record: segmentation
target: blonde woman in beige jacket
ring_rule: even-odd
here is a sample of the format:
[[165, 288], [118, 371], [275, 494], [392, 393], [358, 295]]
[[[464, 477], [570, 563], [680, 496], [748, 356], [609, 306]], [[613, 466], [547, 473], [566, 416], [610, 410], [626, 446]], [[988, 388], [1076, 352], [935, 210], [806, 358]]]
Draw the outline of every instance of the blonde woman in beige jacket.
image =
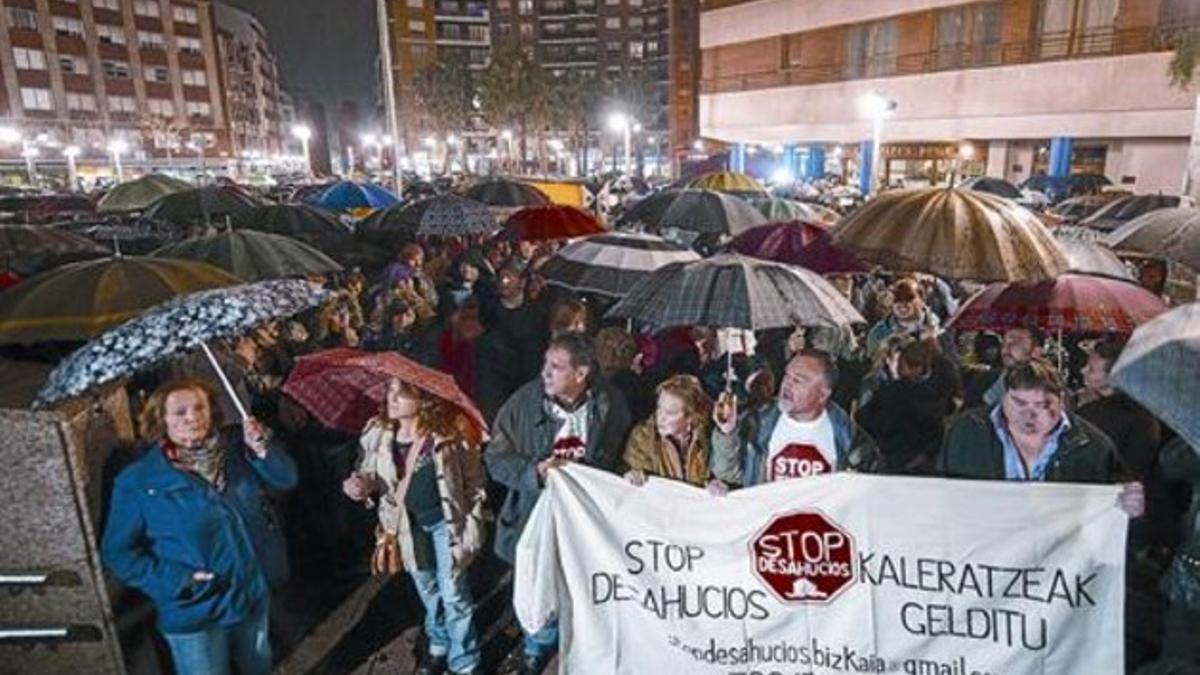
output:
[[355, 472], [343, 482], [343, 491], [354, 501], [377, 502], [378, 519], [376, 548], [372, 558], [372, 572], [387, 575], [403, 569], [411, 574], [426, 610], [425, 629], [429, 644], [416, 673], [474, 673], [479, 669], [480, 651], [473, 616], [473, 603], [467, 581], [467, 567], [485, 543], [484, 476], [479, 442], [470, 431], [464, 416], [457, 408], [395, 378], [390, 383], [383, 412], [368, 422], [360, 437], [360, 458]]

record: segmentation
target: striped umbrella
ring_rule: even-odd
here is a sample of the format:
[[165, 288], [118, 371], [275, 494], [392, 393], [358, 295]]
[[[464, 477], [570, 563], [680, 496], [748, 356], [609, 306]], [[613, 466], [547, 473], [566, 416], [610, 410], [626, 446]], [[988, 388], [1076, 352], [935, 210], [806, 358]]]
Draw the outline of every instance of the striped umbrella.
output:
[[498, 229], [496, 217], [487, 206], [477, 201], [456, 195], [448, 194], [426, 198], [409, 204], [390, 207], [373, 214], [359, 224], [358, 232], [370, 238], [385, 238], [423, 236], [465, 236], [490, 233]]
[[672, 263], [647, 276], [608, 312], [608, 317], [636, 319], [654, 329], [696, 325], [754, 330], [794, 326], [840, 326], [864, 321], [860, 314], [831, 284], [815, 273], [796, 267], [728, 253], [689, 263]]
[[1200, 209], [1182, 207], [1152, 211], [1129, 222], [1112, 233], [1106, 240], [1106, 244], [1115, 250], [1132, 252], [1173, 261], [1187, 266], [1195, 270], [1200, 270]]
[[1004, 283], [992, 284], [969, 299], [952, 318], [947, 327], [964, 331], [1003, 331], [1016, 328], [1036, 328], [1046, 332], [1091, 333], [1131, 333], [1137, 326], [1158, 316], [1167, 310], [1166, 304], [1156, 295], [1129, 281], [1078, 274], [1065, 274], [1054, 280], [1031, 285]]
[[628, 233], [611, 233], [587, 238], [570, 244], [561, 249], [540, 268], [539, 272], [552, 284], [576, 291], [618, 297], [624, 296], [639, 282], [655, 271], [671, 263], [700, 260], [699, 254], [651, 235]]
[[693, 180], [688, 184], [689, 188], [709, 190], [742, 196], [759, 196], [766, 197], [768, 193], [761, 183], [752, 177], [743, 173], [727, 171], [717, 171], [705, 174]]
[[779, 198], [769, 198], [771, 199], [755, 200], [754, 204], [770, 223], [803, 221], [821, 223], [832, 226], [837, 223], [840, 218], [839, 214], [828, 208], [815, 204]]
[[1116, 387], [1130, 396], [1171, 427], [1198, 452], [1200, 448], [1200, 415], [1196, 414], [1195, 402], [1200, 394], [1200, 303], [1190, 303], [1176, 308], [1141, 326], [1135, 332], [1112, 370], [1111, 379]]
[[833, 232], [834, 242], [863, 258], [897, 272], [928, 272], [950, 279], [984, 281], [1035, 282], [1052, 279], [1068, 270], [1069, 263], [1054, 239], [1033, 213], [1001, 198], [986, 193], [957, 189], [931, 188], [889, 191], [879, 194], [843, 220]]
[[670, 228], [702, 234], [729, 234], [735, 236], [757, 226], [767, 224], [766, 218], [746, 200], [726, 194], [708, 190], [688, 189], [680, 192], [663, 214], [657, 225], [659, 230]]

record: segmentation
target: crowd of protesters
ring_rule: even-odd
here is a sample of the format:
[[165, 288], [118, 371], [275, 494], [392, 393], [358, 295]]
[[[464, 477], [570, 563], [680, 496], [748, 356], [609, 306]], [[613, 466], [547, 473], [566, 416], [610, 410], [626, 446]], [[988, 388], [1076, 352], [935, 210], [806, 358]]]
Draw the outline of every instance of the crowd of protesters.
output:
[[[1107, 377], [1124, 344], [1113, 336], [1050, 337], [1034, 329], [960, 335], [942, 329], [966, 290], [927, 276], [854, 275], [832, 279], [870, 323], [853, 330], [822, 327], [740, 335], [697, 325], [647, 334], [633, 324], [603, 318], [611, 299], [582, 296], [548, 284], [538, 271], [555, 245], [456, 239], [405, 243], [390, 266], [369, 276], [353, 272], [320, 281], [336, 291], [334, 299], [307, 317], [274, 325], [218, 350], [254, 415], [239, 432], [221, 431], [221, 421], [236, 419], [226, 395], [198, 379], [201, 369], [183, 370], [142, 403], [143, 437], [150, 450], [118, 478], [104, 535], [104, 561], [119, 580], [144, 592], [157, 605], [160, 627], [180, 673], [226, 673], [231, 660], [244, 675], [269, 672], [271, 653], [266, 627], [272, 588], [287, 583], [287, 545], [313, 552], [330, 573], [410, 573], [427, 616], [419, 674], [484, 672], [466, 569], [484, 555], [513, 564], [516, 543], [550, 472], [569, 462], [582, 462], [642, 485], [652, 476], [687, 482], [718, 497], [731, 490], [832, 471], [994, 480], [1122, 483], [1120, 506], [1131, 514], [1130, 561], [1148, 581], [1129, 590], [1166, 599], [1161, 629], [1128, 631], [1130, 672], [1186, 672], [1200, 660], [1200, 550], [1191, 485], [1200, 482], [1200, 459], [1143, 409], [1112, 387]], [[461, 412], [398, 379], [390, 383], [386, 401], [357, 438], [324, 428], [278, 390], [299, 355], [336, 347], [394, 352], [450, 374], [491, 424], [487, 442], [463, 431]], [[558, 647], [554, 625], [525, 637], [499, 672], [541, 673]]]

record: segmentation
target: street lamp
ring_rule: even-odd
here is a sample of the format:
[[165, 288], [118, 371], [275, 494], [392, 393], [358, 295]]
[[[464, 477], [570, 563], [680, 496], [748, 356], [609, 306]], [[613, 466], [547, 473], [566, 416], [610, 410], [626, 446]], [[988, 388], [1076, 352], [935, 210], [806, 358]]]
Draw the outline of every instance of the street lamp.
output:
[[861, 96], [858, 101], [859, 108], [862, 115], [871, 119], [873, 123], [873, 133], [872, 156], [870, 166], [871, 175], [868, 184], [869, 188], [868, 193], [874, 193], [877, 189], [876, 177], [880, 174], [881, 142], [884, 118], [897, 107], [896, 101], [889, 99], [877, 91], [873, 91]]
[[298, 139], [302, 145], [305, 162], [305, 168], [306, 177], [311, 178], [313, 174], [312, 164], [310, 150], [310, 141], [312, 137], [312, 129], [308, 126], [304, 124], [297, 124], [292, 127], [291, 132], [294, 138]]
[[68, 168], [68, 182], [69, 188], [73, 191], [78, 190], [78, 180], [76, 158], [81, 154], [81, 149], [76, 146], [68, 146], [63, 149], [63, 154], [67, 160]]
[[36, 176], [36, 171], [35, 160], [40, 154], [39, 149], [30, 142], [26, 142], [23, 147], [21, 155], [25, 159], [28, 181], [31, 185], [35, 184]]
[[123, 181], [123, 168], [121, 162], [121, 156], [130, 149], [127, 142], [121, 139], [114, 139], [108, 145], [108, 150], [112, 158], [117, 182]]
[[12, 127], [4, 126], [0, 128], [0, 144], [13, 144], [21, 141], [22, 137], [19, 131]]
[[623, 113], [615, 112], [608, 117], [608, 123], [611, 131], [623, 134], [624, 148], [624, 169], [626, 173], [631, 173], [632, 139], [632, 135], [633, 127], [637, 124]]

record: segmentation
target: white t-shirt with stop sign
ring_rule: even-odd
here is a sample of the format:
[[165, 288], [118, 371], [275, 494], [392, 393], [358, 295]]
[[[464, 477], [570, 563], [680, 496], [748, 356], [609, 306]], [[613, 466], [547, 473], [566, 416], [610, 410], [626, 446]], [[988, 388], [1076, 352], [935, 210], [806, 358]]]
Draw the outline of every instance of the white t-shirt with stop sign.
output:
[[781, 414], [770, 439], [768, 454], [767, 479], [771, 481], [800, 478], [834, 472], [837, 461], [833, 427], [832, 422], [827, 412], [823, 412], [820, 417], [810, 422], [795, 421], [785, 413]]

